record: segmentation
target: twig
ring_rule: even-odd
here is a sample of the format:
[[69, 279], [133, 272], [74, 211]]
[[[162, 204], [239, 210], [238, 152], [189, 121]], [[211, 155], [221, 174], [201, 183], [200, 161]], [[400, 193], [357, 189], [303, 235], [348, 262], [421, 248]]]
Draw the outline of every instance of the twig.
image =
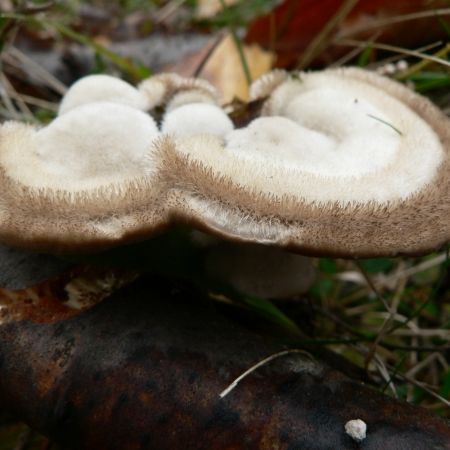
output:
[[174, 0], [170, 1], [157, 11], [157, 15], [156, 13], [154, 19], [155, 24], [159, 24], [164, 22], [180, 8], [186, 1], [187, 0]]
[[430, 337], [437, 337], [441, 339], [450, 340], [450, 330], [440, 329], [433, 329], [435, 328], [429, 329], [420, 328], [418, 329], [397, 329], [390, 331], [390, 333], [399, 336], [407, 336]]
[[194, 79], [195, 78], [199, 77], [205, 66], [208, 61], [213, 54], [224, 38], [226, 34], [224, 33], [220, 33], [208, 50], [206, 54], [197, 66], [193, 74]]
[[402, 365], [407, 356], [407, 353], [404, 353], [398, 362], [395, 366], [384, 386], [379, 390], [383, 393], [384, 393], [387, 388], [387, 387], [391, 386], [392, 381], [399, 372]]
[[403, 134], [400, 130], [390, 123], [378, 117], [371, 114], [367, 114], [367, 116], [389, 127], [401, 136], [403, 136]]
[[45, 82], [59, 94], [63, 95], [67, 92], [67, 87], [51, 74], [41, 66], [15, 47], [10, 47], [4, 56], [8, 55], [13, 58], [32, 69], [34, 75], [35, 75], [43, 81]]
[[370, 288], [376, 296], [383, 304], [388, 312], [391, 313], [391, 309], [383, 295], [378, 291], [378, 289], [371, 278], [365, 270], [359, 261], [355, 260], [355, 265], [357, 266], [367, 283]]
[[295, 353], [299, 353], [303, 354], [307, 356], [313, 361], [314, 361], [313, 357], [307, 352], [303, 350], [297, 349], [289, 349], [273, 354], [254, 365], [247, 370], [238, 377], [224, 390], [219, 394], [219, 398], [223, 398], [229, 394], [238, 384], [241, 381], [250, 374], [262, 366], [278, 358], [286, 355]]
[[343, 21], [358, 2], [360, 0], [346, 0], [335, 14], [326, 24], [323, 28], [314, 38], [305, 50], [301, 59], [297, 66], [298, 71], [306, 68], [327, 45], [329, 36], [334, 29]]
[[14, 448], [14, 450], [24, 450], [25, 448], [29, 442], [31, 435], [31, 429], [27, 427], [19, 436], [18, 440]]
[[16, 109], [10, 97], [6, 91], [6, 89], [2, 89], [0, 85], [0, 96], [3, 101], [5, 108], [4, 108], [7, 113], [7, 116], [16, 120], [19, 120], [20, 116], [18, 111]]
[[443, 8], [441, 9], [433, 9], [429, 11], [425, 11], [384, 18], [377, 20], [365, 21], [361, 26], [352, 28], [345, 30], [341, 33], [340, 37], [346, 37], [350, 36], [373, 29], [380, 28], [391, 25], [404, 22], [417, 20], [425, 18], [436, 17], [436, 18], [448, 15], [450, 15], [450, 8]]
[[[237, 34], [235, 27], [230, 24], [228, 27], [237, 48], [246, 80], [249, 87], [252, 83], [252, 79], [248, 63], [245, 54], [242, 44]], [[221, 5], [224, 11], [227, 7], [224, 0], [220, 0]]]
[[[393, 56], [386, 57], [369, 64], [366, 68], [371, 69], [375, 69], [383, 66], [389, 63], [395, 62], [404, 59], [404, 55], [391, 55]], [[415, 51], [420, 52], [424, 52], [429, 50], [434, 49], [443, 45], [443, 41], [441, 40], [427, 45], [416, 48]]]
[[414, 376], [423, 369], [427, 367], [428, 365], [436, 360], [438, 360], [439, 354], [437, 353], [432, 353], [429, 355], [419, 363], [418, 363], [407, 372], [406, 375], [412, 377]]
[[[419, 72], [423, 70], [435, 61], [429, 59], [423, 60], [412, 66], [406, 70], [401, 72], [394, 77], [399, 80], [403, 80], [406, 79], [414, 74]], [[448, 54], [450, 51], [450, 42], [432, 56], [442, 59], [448, 56]]]
[[381, 358], [377, 355], [374, 356], [375, 364], [380, 374], [384, 379], [386, 383], [386, 387], [387, 385], [391, 390], [395, 398], [398, 398], [397, 390], [396, 389], [393, 380], [393, 376], [390, 374]]
[[[358, 48], [358, 47], [351, 50], [346, 54], [334, 62], [329, 65], [329, 67], [339, 67], [345, 64], [353, 59], [360, 54], [366, 49], [362, 48]], [[376, 33], [370, 38], [368, 42], [375, 42], [379, 36], [379, 33]], [[369, 44], [367, 48], [371, 48]]]
[[406, 283], [406, 279], [404, 278], [402, 283], [400, 283], [390, 305], [389, 317], [385, 320], [380, 329], [377, 336], [370, 349], [365, 360], [366, 371], [369, 366], [371, 360], [374, 356], [376, 352], [377, 348], [379, 344], [388, 332], [388, 328], [394, 320], [397, 311]]
[[9, 80], [2, 71], [0, 74], [0, 79], [3, 84], [8, 91], [9, 97], [15, 99], [18, 106], [23, 115], [28, 116], [33, 119], [33, 115], [30, 109], [29, 109], [21, 95], [19, 95]]
[[[413, 56], [422, 59], [428, 60], [445, 66], [450, 68], [450, 62], [441, 58], [432, 55], [428, 55], [424, 53], [417, 51], [391, 45], [379, 43], [370, 43], [370, 46], [373, 48], [399, 53], [406, 55]], [[350, 39], [340, 39], [333, 42], [334, 45], [343, 46], [357, 47], [361, 47], [365, 48], [369, 45], [366, 41], [362, 41]]]
[[[450, 401], [444, 398], [440, 395], [433, 391], [432, 389], [428, 388], [425, 383], [420, 382], [409, 376], [401, 373], [399, 373], [395, 376], [408, 382], [422, 389], [430, 395], [439, 400], [446, 405], [450, 407]], [[393, 368], [388, 366], [389, 368], [393, 370]]]
[[[20, 94], [20, 97], [23, 101], [30, 105], [37, 106], [43, 109], [49, 110], [49, 111], [53, 112], [57, 112], [58, 110], [58, 104], [53, 102], [42, 99], [35, 97], [22, 94]], [[19, 94], [14, 92], [10, 92], [10, 94], [11, 98], [16, 99], [19, 95]]]
[[[410, 317], [403, 322], [393, 326], [389, 332], [391, 333], [398, 329], [403, 327], [410, 323], [410, 321], [417, 317], [420, 313], [429, 303], [436, 294], [440, 286], [444, 280], [448, 270], [444, 270], [441, 274], [439, 279], [428, 298], [412, 313]], [[445, 253], [445, 263], [448, 268], [449, 261], [449, 252], [450, 248], [448, 247]]]

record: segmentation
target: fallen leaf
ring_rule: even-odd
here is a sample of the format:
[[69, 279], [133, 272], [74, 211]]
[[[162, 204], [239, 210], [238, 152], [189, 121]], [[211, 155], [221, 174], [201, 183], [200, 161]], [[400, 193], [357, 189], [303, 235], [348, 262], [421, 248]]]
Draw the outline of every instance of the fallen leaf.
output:
[[[448, 2], [444, 0], [431, 1], [427, 0], [374, 0], [358, 2], [346, 17], [337, 26], [330, 35], [331, 39], [349, 37], [356, 39], [371, 39], [375, 34], [378, 41], [388, 44], [410, 48], [420, 47], [440, 39], [448, 38], [447, 32], [437, 16], [431, 15], [412, 21], [401, 20], [381, 26], [376, 24], [396, 16], [418, 13], [448, 7]], [[256, 43], [267, 49], [274, 50], [277, 55], [277, 67], [293, 68], [300, 62], [304, 52], [312, 41], [332, 18], [343, 4], [343, 0], [323, 0], [319, 2], [312, 0], [305, 0], [301, 2], [294, 0], [286, 0], [269, 14], [257, 19], [249, 26], [245, 41], [249, 43]], [[314, 65], [323, 65], [334, 61], [340, 56], [348, 52], [350, 48], [330, 46], [314, 60]], [[448, 21], [449, 15], [442, 18]]]
[[[207, 56], [207, 60], [198, 76], [206, 79], [216, 86], [222, 94], [223, 103], [229, 103], [235, 98], [244, 101], [248, 100], [249, 96], [248, 84], [246, 78], [241, 58], [239, 54], [239, 50], [232, 36], [228, 34], [222, 38], [220, 42], [209, 56], [208, 54], [214, 44], [214, 39], [200, 51], [181, 60], [175, 64], [165, 67], [165, 71], [173, 71], [185, 76], [193, 76], [197, 68]], [[264, 50], [258, 45], [242, 45], [243, 52], [248, 65], [251, 78], [255, 79], [267, 72], [272, 68], [274, 61], [274, 56], [271, 52]]]

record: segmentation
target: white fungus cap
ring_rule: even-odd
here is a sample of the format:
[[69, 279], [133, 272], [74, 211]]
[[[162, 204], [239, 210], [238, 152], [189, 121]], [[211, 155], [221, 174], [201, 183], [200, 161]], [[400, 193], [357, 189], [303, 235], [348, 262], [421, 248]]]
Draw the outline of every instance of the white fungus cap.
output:
[[329, 255], [346, 257], [417, 254], [438, 248], [450, 239], [450, 188], [450, 127], [448, 118], [427, 100], [399, 84], [368, 71], [349, 68], [299, 74], [292, 77], [278, 73], [273, 77], [268, 76], [253, 90], [255, 98], [266, 98], [261, 115], [242, 128], [232, 130], [221, 139], [210, 136], [188, 136], [177, 143], [177, 151], [187, 168], [185, 202], [191, 220], [202, 222], [210, 232], [232, 239], [279, 245], [313, 255]]
[[106, 184], [123, 180], [143, 173], [147, 155], [150, 148], [159, 135], [155, 121], [148, 115], [143, 112], [122, 104], [105, 102], [95, 102], [86, 104], [73, 109], [60, 116], [49, 125], [38, 130], [19, 124], [11, 123], [2, 134], [3, 141], [0, 162], [8, 172], [9, 176], [16, 179], [26, 186], [37, 188], [47, 187], [52, 189], [77, 190], [96, 187]]
[[149, 102], [146, 96], [137, 89], [128, 83], [118, 78], [107, 75], [91, 75], [82, 78], [72, 85], [66, 93], [63, 98], [59, 108], [59, 116], [72, 109], [87, 103], [102, 101], [124, 104], [137, 109], [144, 110], [149, 109]]
[[[300, 80], [286, 81], [274, 90], [265, 108], [266, 117], [257, 119], [245, 128], [231, 132], [226, 138], [225, 149], [243, 161], [242, 169], [238, 173], [238, 178], [247, 185], [251, 184], [266, 192], [281, 195], [300, 195], [309, 201], [324, 202], [385, 202], [405, 199], [430, 183], [442, 161], [444, 152], [441, 142], [431, 126], [400, 101], [381, 90], [360, 81], [338, 77], [333, 72], [303, 74]], [[250, 165], [268, 168], [273, 174], [272, 178], [254, 173]]]
[[221, 107], [207, 103], [191, 103], [185, 104], [166, 113], [163, 120], [161, 132], [171, 134], [177, 136], [191, 136], [201, 134], [208, 134], [216, 136], [223, 137], [233, 129], [233, 123]]

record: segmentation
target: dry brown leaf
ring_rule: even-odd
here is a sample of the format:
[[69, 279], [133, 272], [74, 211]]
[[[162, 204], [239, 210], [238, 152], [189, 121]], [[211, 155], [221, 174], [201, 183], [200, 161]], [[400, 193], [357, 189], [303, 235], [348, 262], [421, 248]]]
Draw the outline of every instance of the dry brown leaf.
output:
[[[225, 103], [232, 101], [234, 97], [244, 101], [248, 101], [248, 84], [246, 79], [244, 69], [240, 57], [238, 48], [231, 35], [226, 35], [208, 60], [199, 76], [207, 79], [215, 85], [223, 94], [223, 99]], [[263, 50], [259, 45], [254, 44], [242, 46], [252, 79], [256, 79], [271, 69], [275, 58], [271, 52]]]
[[0, 288], [0, 326], [10, 322], [25, 320], [30, 320], [40, 323], [49, 323], [75, 316], [82, 311], [90, 308], [117, 290], [135, 280], [138, 275], [133, 272], [116, 269], [107, 269], [81, 266], [65, 272], [55, 277], [25, 289], [11, 290]]
[[[217, 37], [215, 38], [199, 51], [177, 62], [176, 64], [164, 67], [164, 71], [175, 72], [183, 76], [193, 76], [197, 72], [197, 68], [208, 58], [198, 76], [206, 79], [216, 86], [222, 94], [223, 103], [230, 103], [235, 97], [246, 102], [248, 99], [248, 86], [238, 48], [231, 34], [226, 34], [217, 45]], [[275, 60], [274, 54], [261, 48], [258, 44], [242, 45], [252, 79], [256, 79], [271, 69]], [[208, 57], [208, 55], [216, 44], [217, 46]]]

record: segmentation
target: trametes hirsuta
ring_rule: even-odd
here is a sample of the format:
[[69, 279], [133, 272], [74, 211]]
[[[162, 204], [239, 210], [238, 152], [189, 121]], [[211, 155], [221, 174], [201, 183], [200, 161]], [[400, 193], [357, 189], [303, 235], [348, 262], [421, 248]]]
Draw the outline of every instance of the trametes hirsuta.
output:
[[[292, 74], [277, 71], [256, 81], [251, 88], [252, 99], [262, 101], [261, 115], [237, 129], [225, 111], [215, 88], [205, 81], [165, 73], [146, 80], [136, 88], [123, 81], [105, 75], [88, 77], [77, 82], [62, 100], [59, 116], [48, 125], [40, 128], [16, 122], [7, 122], [0, 127], [1, 198], [0, 237], [4, 242], [53, 252], [95, 250], [150, 237], [173, 223], [182, 222], [227, 240], [274, 245], [304, 254], [350, 257], [389, 256], [426, 253], [443, 246], [450, 238], [450, 180], [449, 173], [450, 121], [431, 102], [398, 83], [371, 72], [353, 68]], [[153, 114], [156, 107], [163, 111], [160, 118]]]

